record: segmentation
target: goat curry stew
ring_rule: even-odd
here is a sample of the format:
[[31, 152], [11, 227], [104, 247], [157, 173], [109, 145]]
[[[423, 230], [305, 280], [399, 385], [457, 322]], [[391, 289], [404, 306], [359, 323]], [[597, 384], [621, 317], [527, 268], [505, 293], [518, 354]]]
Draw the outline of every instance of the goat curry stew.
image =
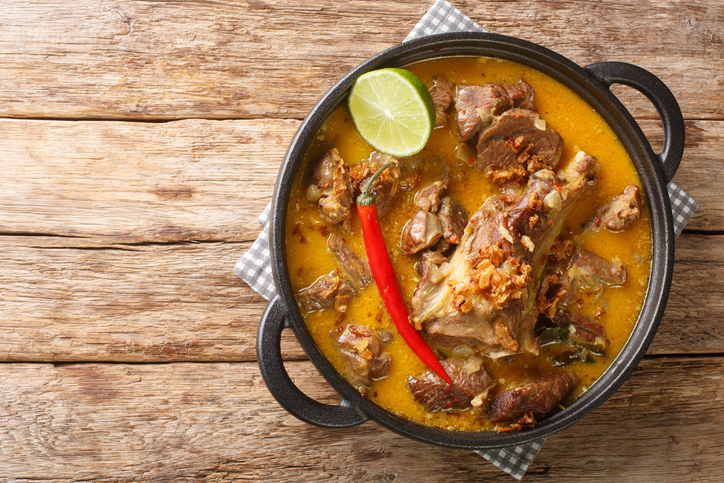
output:
[[415, 356], [393, 325], [369, 271], [360, 223], [353, 203], [361, 186], [390, 157], [374, 152], [356, 133], [346, 105], [340, 105], [322, 126], [306, 154], [290, 196], [286, 226], [287, 271], [305, 323], [323, 355], [363, 395], [386, 410], [417, 423], [452, 431], [509, 431], [534, 426], [537, 420], [565, 407], [599, 378], [623, 348], [638, 318], [647, 287], [651, 260], [650, 221], [637, 172], [614, 132], [592, 108], [569, 89], [543, 73], [514, 62], [489, 58], [456, 57], [430, 60], [406, 66], [430, 88], [438, 113], [436, 126], [423, 151], [384, 171], [373, 189], [390, 258], [411, 313], [410, 321], [423, 335], [455, 383], [449, 387]]

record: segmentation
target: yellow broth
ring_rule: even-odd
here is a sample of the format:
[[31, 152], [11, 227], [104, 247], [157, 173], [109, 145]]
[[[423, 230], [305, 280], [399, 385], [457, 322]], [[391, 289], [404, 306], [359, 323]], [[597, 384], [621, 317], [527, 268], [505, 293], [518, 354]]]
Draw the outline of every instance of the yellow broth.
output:
[[[630, 159], [614, 132], [592, 108], [568, 88], [543, 73], [513, 62], [488, 58], [454, 57], [421, 62], [406, 67], [430, 87], [435, 76], [441, 75], [454, 84], [482, 85], [488, 82], [513, 83], [521, 79], [535, 88], [535, 109], [546, 122], [559, 132], [565, 143], [559, 169], [565, 166], [580, 149], [596, 157], [601, 165], [597, 187], [579, 205], [567, 220], [564, 229], [577, 235], [599, 206], [621, 193], [629, 183], [642, 187]], [[493, 395], [509, 387], [562, 370], [574, 370], [582, 381], [572, 400], [593, 383], [613, 361], [624, 345], [636, 322], [647, 287], [651, 254], [650, 220], [644, 199], [642, 216], [631, 228], [619, 234], [600, 229], [578, 237], [583, 247], [607, 259], [620, 258], [629, 273], [624, 287], [606, 289], [598, 298], [585, 294], [579, 297], [582, 313], [594, 317], [604, 304], [607, 308], [598, 321], [605, 329], [611, 344], [606, 357], [596, 357], [594, 363], [578, 363], [563, 369], [554, 368], [551, 363], [554, 347], [542, 347], [539, 356], [524, 355], [494, 360], [485, 358], [483, 364], [497, 382], [492, 391]], [[429, 370], [411, 351], [396, 331], [373, 282], [354, 298], [344, 314], [331, 310], [302, 315], [319, 349], [335, 368], [346, 377], [345, 366], [329, 334], [331, 330], [352, 323], [366, 325], [375, 332], [388, 328], [395, 336], [383, 349], [392, 353], [392, 363], [386, 378], [374, 382], [364, 396], [389, 411], [415, 422], [450, 430], [475, 431], [494, 429], [483, 412], [477, 410], [428, 412], [412, 398], [406, 382], [409, 376], [421, 374]], [[320, 130], [307, 153], [290, 196], [286, 228], [286, 240], [288, 273], [295, 293], [339, 267], [327, 247], [327, 234], [340, 229], [321, 219], [317, 206], [307, 201], [305, 195], [311, 166], [329, 149], [336, 147], [347, 165], [355, 166], [373, 151], [355, 132], [347, 107], [343, 103]], [[401, 254], [399, 246], [401, 231], [416, 210], [413, 201], [414, 192], [438, 178], [444, 168], [436, 159], [440, 156], [450, 170], [451, 178], [447, 193], [456, 197], [472, 215], [490, 196], [500, 192], [469, 160], [461, 158], [457, 151], [459, 144], [455, 116], [451, 115], [445, 126], [435, 129], [424, 150], [408, 162], [418, 163], [423, 177], [414, 189], [400, 193], [392, 208], [380, 220], [396, 274], [408, 303], [420, 278], [413, 267], [420, 257]], [[359, 221], [355, 215], [351, 231], [343, 235], [353, 249], [366, 259]]]

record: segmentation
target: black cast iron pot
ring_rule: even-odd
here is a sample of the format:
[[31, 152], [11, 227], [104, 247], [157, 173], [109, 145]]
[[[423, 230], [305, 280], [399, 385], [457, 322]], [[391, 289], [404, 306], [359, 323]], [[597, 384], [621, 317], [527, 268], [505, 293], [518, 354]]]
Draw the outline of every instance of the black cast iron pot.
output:
[[[313, 109], [295, 136], [285, 156], [274, 192], [270, 238], [273, 272], [278, 293], [267, 306], [258, 329], [257, 350], [261, 372], [271, 393], [284, 408], [299, 419], [319, 426], [340, 428], [357, 425], [371, 419], [401, 434], [425, 442], [457, 448], [480, 449], [519, 444], [547, 436], [579, 420], [599, 406], [617, 390], [632, 372], [651, 343], [663, 314], [671, 282], [675, 240], [670, 204], [666, 186], [678, 168], [684, 149], [684, 124], [680, 109], [670, 90], [654, 75], [634, 65], [615, 62], [596, 63], [583, 68], [550, 50], [524, 40], [488, 33], [453, 33], [430, 36], [411, 41], [386, 50], [360, 65], [333, 87]], [[472, 433], [445, 431], [413, 423], [390, 413], [367, 400], [334, 369], [317, 348], [301, 317], [287, 274], [284, 236], [288, 201], [292, 185], [308, 145], [322, 124], [338, 105], [343, 102], [356, 78], [367, 71], [387, 67], [401, 67], [421, 60], [449, 56], [486, 56], [511, 60], [535, 68], [566, 85], [588, 102], [611, 126], [627, 150], [638, 172], [650, 211], [653, 247], [653, 257], [648, 289], [638, 321], [627, 343], [613, 364], [594, 385], [566, 409], [542, 420], [535, 428], [509, 433]], [[342, 396], [341, 404], [334, 406], [322, 404], [303, 394], [293, 383], [284, 369], [280, 348], [281, 332], [286, 327], [291, 327], [311, 360], [326, 379]], [[625, 84], [638, 90], [649, 98], [660, 114], [664, 130], [663, 153], [656, 155], [630, 113], [608, 89], [612, 83]]]

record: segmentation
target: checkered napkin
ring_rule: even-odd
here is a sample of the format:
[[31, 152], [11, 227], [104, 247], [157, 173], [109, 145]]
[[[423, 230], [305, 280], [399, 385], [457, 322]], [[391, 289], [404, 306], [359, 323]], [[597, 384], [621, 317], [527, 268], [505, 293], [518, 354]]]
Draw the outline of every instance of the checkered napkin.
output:
[[[261, 233], [250, 249], [237, 263], [234, 268], [235, 273], [266, 299], [270, 300], [276, 292], [270, 263], [269, 242], [269, 223], [271, 205], [269, 204], [257, 220], [264, 227]], [[437, 0], [430, 10], [426, 13], [406, 38], [405, 41], [432, 34], [460, 31], [486, 31], [445, 0]], [[488, 450], [475, 451], [502, 470], [520, 481], [545, 441], [545, 437], [525, 444]], [[696, 201], [671, 181], [667, 187], [671, 203], [675, 233], [677, 237], [691, 218], [698, 205]]]

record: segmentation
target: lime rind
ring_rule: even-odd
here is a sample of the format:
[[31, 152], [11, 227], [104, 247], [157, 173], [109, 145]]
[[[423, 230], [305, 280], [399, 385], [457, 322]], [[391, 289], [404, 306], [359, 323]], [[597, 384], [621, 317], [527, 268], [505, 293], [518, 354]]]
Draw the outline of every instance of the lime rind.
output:
[[356, 128], [361, 137], [376, 150], [395, 157], [406, 157], [415, 154], [423, 149], [432, 131], [435, 121], [435, 112], [432, 98], [425, 84], [411, 72], [403, 69], [388, 68], [369, 72], [359, 77], [351, 89], [348, 100], [349, 109]]

